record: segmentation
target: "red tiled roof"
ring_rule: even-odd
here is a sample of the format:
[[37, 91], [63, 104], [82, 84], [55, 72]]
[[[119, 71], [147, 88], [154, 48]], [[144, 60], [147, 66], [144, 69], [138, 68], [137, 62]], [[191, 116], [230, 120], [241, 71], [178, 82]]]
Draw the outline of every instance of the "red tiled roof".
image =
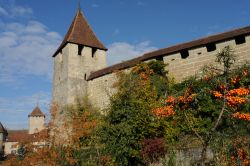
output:
[[28, 134], [28, 130], [8, 130], [8, 135], [6, 141], [7, 142], [33, 142], [43, 140], [48, 137], [48, 132], [50, 132], [46, 129], [44, 129], [37, 133], [32, 134]]
[[33, 111], [28, 115], [28, 117], [33, 116], [44, 116], [45, 118], [45, 114], [41, 111], [39, 107], [37, 107], [39, 106], [35, 107]]
[[28, 130], [8, 130], [8, 135], [6, 141], [7, 142], [21, 142], [25, 141], [30, 140], [30, 135], [28, 134]]
[[107, 48], [101, 43], [92, 30], [92, 29], [88, 23], [82, 12], [79, 9], [67, 33], [64, 38], [64, 39], [59, 47], [53, 55], [54, 58], [62, 49], [67, 43], [71, 43], [80, 44], [86, 46], [88, 46], [101, 49], [103, 50], [107, 50]]
[[111, 66], [91, 73], [89, 77], [88, 76], [88, 80], [91, 80], [113, 72], [119, 70], [125, 69], [134, 66], [139, 63], [147, 60], [156, 58], [162, 56], [167, 56], [177, 52], [180, 52], [182, 50], [195, 48], [207, 45], [207, 44], [212, 43], [229, 40], [242, 35], [249, 35], [250, 33], [250, 26], [249, 26], [241, 28], [222, 33], [206, 37], [196, 40], [189, 42], [184, 43], [161, 49], [152, 52], [146, 53], [143, 55], [139, 57], [120, 63]]

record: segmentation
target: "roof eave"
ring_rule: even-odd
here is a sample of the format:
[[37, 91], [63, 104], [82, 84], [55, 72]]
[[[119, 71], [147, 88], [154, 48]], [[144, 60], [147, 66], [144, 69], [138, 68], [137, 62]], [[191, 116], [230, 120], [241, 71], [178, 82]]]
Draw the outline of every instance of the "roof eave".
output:
[[[79, 45], [79, 43], [68, 41], [66, 42], [60, 46], [57, 50], [53, 55], [52, 57], [56, 57], [59, 52], [65, 47], [67, 43], [70, 43]], [[89, 47], [95, 48], [106, 51], [109, 50], [105, 47], [101, 48], [102, 47], [94, 47], [89, 45], [83, 44], [81, 44], [81, 45]]]

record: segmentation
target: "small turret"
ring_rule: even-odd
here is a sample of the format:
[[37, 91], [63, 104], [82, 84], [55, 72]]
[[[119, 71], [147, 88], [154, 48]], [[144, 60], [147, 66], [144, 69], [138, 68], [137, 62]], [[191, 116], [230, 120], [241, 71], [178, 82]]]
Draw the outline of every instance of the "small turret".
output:
[[0, 121], [0, 159], [4, 153], [4, 143], [7, 135], [7, 131], [3, 126]]
[[35, 107], [33, 111], [28, 115], [29, 119], [29, 134], [33, 134], [39, 132], [45, 128], [44, 124], [45, 122], [45, 114], [41, 111], [39, 107], [37, 107], [39, 106]]

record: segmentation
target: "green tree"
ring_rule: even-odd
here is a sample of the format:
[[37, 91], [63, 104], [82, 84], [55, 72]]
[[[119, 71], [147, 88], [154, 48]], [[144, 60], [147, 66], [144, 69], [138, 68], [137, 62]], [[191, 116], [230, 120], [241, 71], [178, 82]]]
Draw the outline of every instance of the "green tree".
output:
[[164, 131], [158, 122], [156, 123], [151, 111], [154, 108], [158, 106], [161, 102], [161, 95], [167, 91], [167, 79], [164, 70], [165, 65], [161, 62], [156, 61], [148, 64], [141, 64], [137, 66], [129, 73], [120, 73], [117, 85], [118, 92], [112, 97], [110, 107], [105, 118], [105, 123], [100, 131], [101, 135], [100, 137], [105, 147], [105, 152], [113, 157], [114, 162], [120, 165], [139, 165], [143, 164], [141, 155], [142, 145], [142, 141], [147, 138], [162, 137], [164, 136]]

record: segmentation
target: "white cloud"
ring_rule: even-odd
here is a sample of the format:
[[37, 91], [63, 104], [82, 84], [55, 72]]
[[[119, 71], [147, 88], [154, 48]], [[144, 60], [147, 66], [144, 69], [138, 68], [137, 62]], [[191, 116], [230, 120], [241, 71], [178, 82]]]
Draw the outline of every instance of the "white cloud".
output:
[[157, 49], [156, 47], [152, 46], [151, 45], [150, 41], [146, 41], [133, 45], [129, 43], [125, 42], [116, 42], [111, 44], [108, 48], [109, 48], [108, 55], [108, 63], [109, 65], [117, 63], [122, 61], [127, 60], [143, 55], [144, 53], [152, 51]]
[[2, 15], [8, 18], [13, 18], [24, 17], [28, 17], [32, 16], [33, 12], [33, 11], [30, 7], [22, 6], [17, 5], [14, 0], [13, 0], [6, 2], [0, 0], [0, 15]]
[[30, 21], [25, 24], [16, 22], [10, 23], [5, 24], [3, 29], [0, 33], [0, 52], [1, 58], [0, 65], [1, 69], [0, 72], [0, 76], [4, 76], [8, 75], [8, 78], [5, 77], [7, 80], [0, 79], [0, 82], [8, 82], [8, 80], [12, 81], [14, 77], [22, 75], [29, 75], [27, 74], [42, 76], [46, 76], [50, 79], [52, 72], [52, 55], [59, 43], [61, 36], [56, 32], [49, 31], [46, 26], [41, 23], [37, 21]]
[[12, 5], [9, 10], [10, 10], [11, 14], [13, 17], [20, 16], [24, 16], [31, 15], [33, 12], [31, 8], [27, 7]]

